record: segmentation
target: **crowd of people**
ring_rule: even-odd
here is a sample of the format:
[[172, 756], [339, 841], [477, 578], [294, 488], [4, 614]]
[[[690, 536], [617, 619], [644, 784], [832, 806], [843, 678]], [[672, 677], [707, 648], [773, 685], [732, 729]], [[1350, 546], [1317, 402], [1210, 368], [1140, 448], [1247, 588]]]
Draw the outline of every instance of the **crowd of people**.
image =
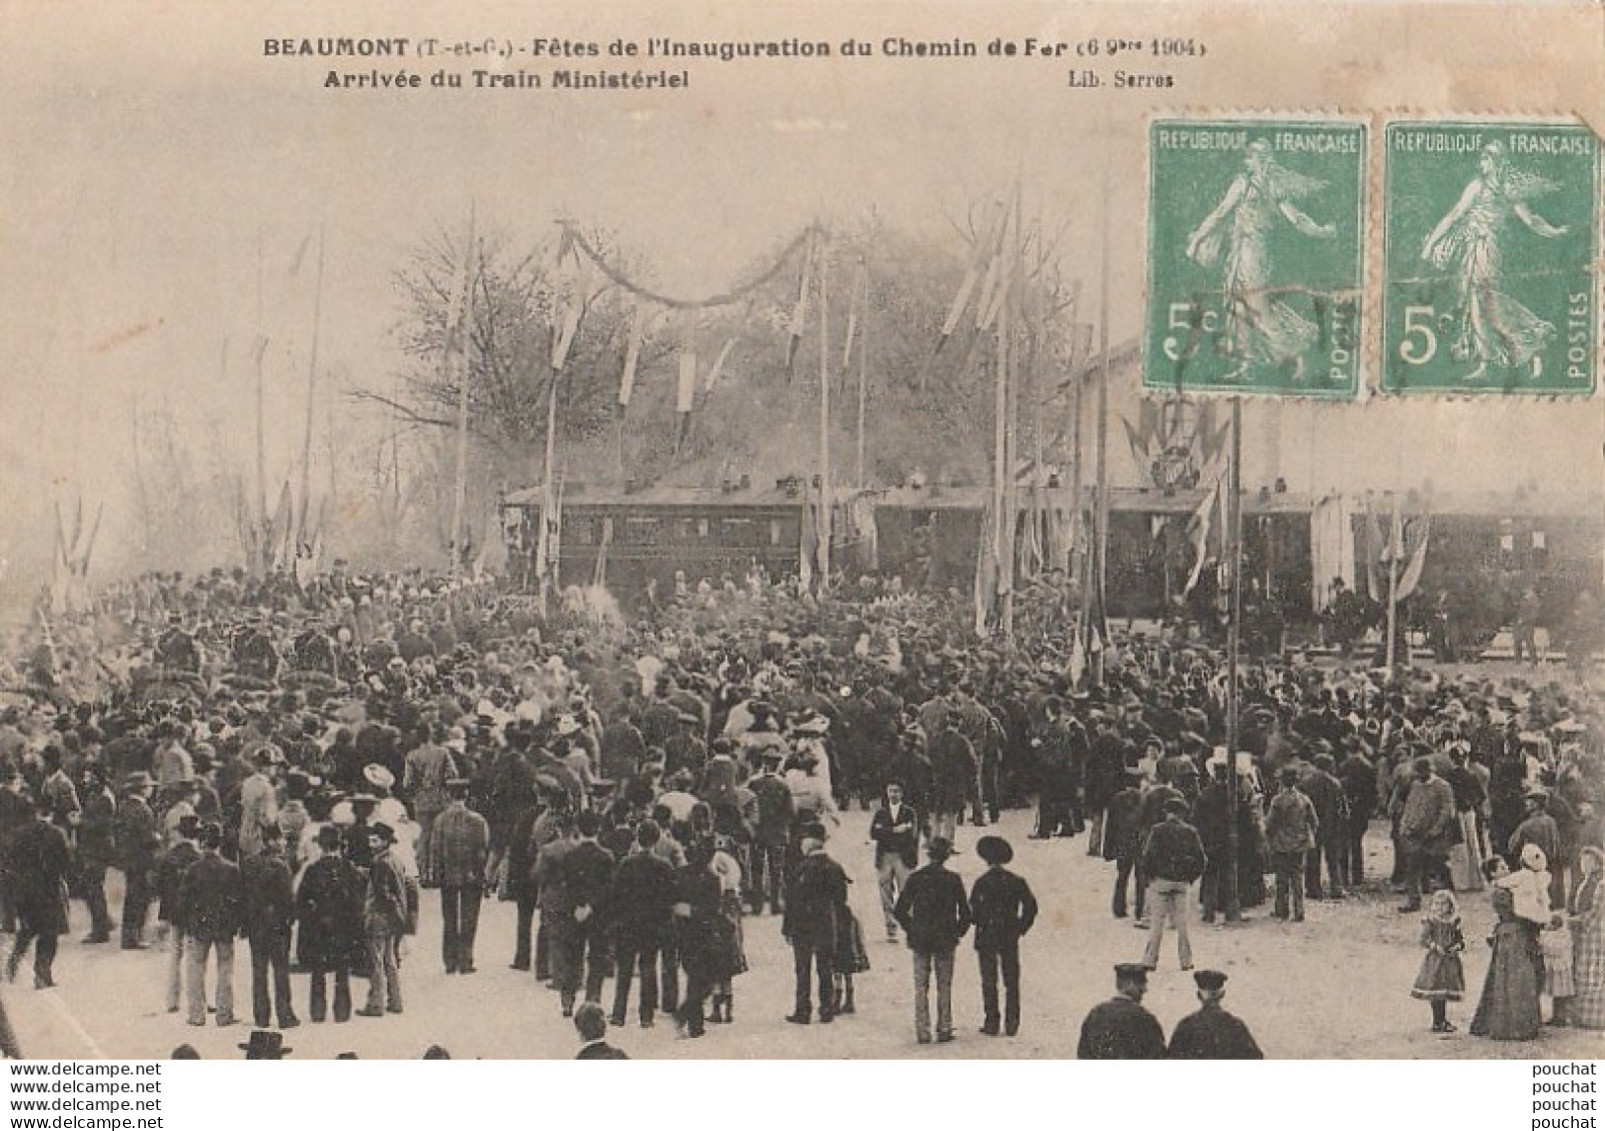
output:
[[[1457, 912], [1433, 894], [1491, 889], [1500, 921], [1473, 1034], [1530, 1038], [1541, 1008], [1552, 1023], [1605, 1028], [1600, 700], [1582, 684], [1356, 669], [1294, 653], [1245, 663], [1236, 751], [1227, 752], [1225, 659], [1195, 643], [1130, 634], [1088, 660], [1054, 616], [1038, 617], [1010, 648], [974, 637], [963, 601], [873, 585], [822, 598], [758, 580], [687, 588], [631, 620], [586, 610], [542, 618], [525, 595], [421, 574], [360, 576], [339, 565], [308, 585], [217, 570], [201, 577], [151, 576], [111, 588], [75, 616], [41, 615], [7, 647], [0, 673], [0, 927], [13, 935], [5, 972], [15, 979], [31, 949], [34, 985], [49, 988], [70, 898], [84, 901], [92, 944], [164, 948], [167, 1008], [194, 1026], [235, 1024], [234, 942], [249, 942], [252, 1021], [263, 1031], [300, 1025], [291, 971], [311, 974], [306, 1014], [315, 1023], [404, 1012], [403, 940], [417, 931], [423, 891], [438, 892], [445, 973], [476, 974], [480, 909], [487, 896], [517, 905], [512, 965], [551, 987], [564, 1016], [650, 1026], [667, 1017], [688, 1040], [734, 1019], [747, 919], [777, 914], [795, 959], [793, 1024], [827, 1023], [855, 1009], [853, 979], [870, 961], [828, 840], [848, 808], [870, 809], [882, 924], [913, 952], [917, 1040], [951, 1041], [953, 954], [973, 926], [987, 1035], [1015, 1036], [1021, 1022], [1019, 943], [1039, 909], [1004, 837], [984, 835], [974, 848], [989, 867], [969, 892], [945, 866], [960, 824], [995, 825], [1002, 809], [1035, 804], [1034, 838], [1085, 837], [1086, 851], [1114, 864], [1112, 914], [1150, 930], [1140, 969], [1156, 969], [1167, 927], [1177, 932], [1180, 966], [1193, 968], [1188, 923], [1270, 903], [1277, 918], [1302, 922], [1307, 899], [1342, 899], [1368, 882], [1362, 839], [1377, 820], [1387, 822], [1403, 912], [1421, 912], [1430, 963], [1412, 992], [1433, 1004], [1436, 1030], [1461, 992]], [[1213, 972], [1197, 972], [1205, 1020], [1143, 1049], [1214, 1048], [1228, 1029]], [[108, 870], [121, 870], [125, 895], [115, 920], [106, 896]], [[1083, 1033], [1083, 1053], [1110, 1046]]]

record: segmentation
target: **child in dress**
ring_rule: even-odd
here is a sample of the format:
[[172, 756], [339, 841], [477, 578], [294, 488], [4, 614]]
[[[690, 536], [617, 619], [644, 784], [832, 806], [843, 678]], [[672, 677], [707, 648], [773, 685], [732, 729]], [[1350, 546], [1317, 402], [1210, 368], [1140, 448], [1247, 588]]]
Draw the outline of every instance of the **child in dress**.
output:
[[1466, 948], [1456, 901], [1450, 890], [1440, 890], [1432, 896], [1429, 914], [1422, 920], [1421, 945], [1427, 950], [1411, 992], [1412, 997], [1430, 1002], [1433, 1019], [1431, 1031], [1437, 1033], [1454, 1033], [1457, 1027], [1447, 1020], [1447, 1002], [1461, 1000], [1465, 985], [1461, 954]]

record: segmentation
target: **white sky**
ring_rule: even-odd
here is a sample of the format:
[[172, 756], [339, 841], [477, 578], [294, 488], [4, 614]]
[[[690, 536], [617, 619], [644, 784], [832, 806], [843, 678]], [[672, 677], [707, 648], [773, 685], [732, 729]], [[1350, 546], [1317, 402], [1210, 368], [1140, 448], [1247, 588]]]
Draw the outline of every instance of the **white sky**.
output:
[[[391, 273], [420, 236], [463, 220], [469, 205], [523, 239], [544, 236], [556, 214], [616, 229], [672, 291], [710, 292], [815, 217], [846, 216], [874, 205], [898, 227], [940, 235], [974, 201], [1022, 177], [1029, 207], [1070, 223], [1065, 258], [1096, 296], [1103, 162], [1111, 162], [1112, 340], [1136, 335], [1143, 301], [1143, 115], [1189, 107], [1571, 111], [1601, 122], [1603, 18], [1587, 5], [1532, 11], [1362, 8], [1223, 9], [1207, 22], [1186, 6], [678, 3], [643, 5], [473, 5], [471, 15], [425, 15], [423, 6], [350, 2], [307, 17], [282, 4], [97, 2], [92, 24], [42, 0], [0, 0], [0, 330], [0, 504], [26, 524], [52, 492], [76, 482], [111, 505], [107, 536], [116, 543], [129, 475], [133, 406], [168, 404], [197, 448], [245, 470], [251, 434], [249, 343], [257, 330], [256, 248], [263, 241], [274, 477], [284, 473], [298, 446], [316, 252], [290, 277], [287, 266], [310, 232], [326, 232], [322, 371], [372, 383], [393, 369]], [[1181, 86], [1165, 95], [1067, 90], [1065, 61], [994, 60], [693, 63], [691, 91], [652, 95], [599, 92], [323, 92], [320, 60], [263, 59], [263, 37], [300, 34], [607, 39], [617, 36], [918, 39], [1200, 34], [1211, 56], [1171, 67]], [[1420, 483], [1490, 489], [1519, 478], [1599, 490], [1605, 417], [1594, 404], [1293, 406], [1282, 411], [1281, 470], [1296, 491]], [[1265, 477], [1267, 412], [1251, 408], [1249, 480]], [[1509, 47], [1542, 41], [1544, 60]]]

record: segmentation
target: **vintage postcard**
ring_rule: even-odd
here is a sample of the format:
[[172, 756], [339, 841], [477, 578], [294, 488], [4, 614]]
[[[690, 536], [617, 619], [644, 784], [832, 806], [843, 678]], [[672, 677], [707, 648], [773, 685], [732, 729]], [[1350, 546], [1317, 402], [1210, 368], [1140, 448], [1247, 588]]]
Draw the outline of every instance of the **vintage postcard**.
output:
[[1604, 1023], [1605, 403], [1600, 397], [1605, 15], [1598, 4], [837, 2], [275, 3], [105, 0], [89, 9], [0, 0], [0, 933], [0, 1044], [9, 1058], [398, 1059], [1569, 1059], [1597, 1057]]

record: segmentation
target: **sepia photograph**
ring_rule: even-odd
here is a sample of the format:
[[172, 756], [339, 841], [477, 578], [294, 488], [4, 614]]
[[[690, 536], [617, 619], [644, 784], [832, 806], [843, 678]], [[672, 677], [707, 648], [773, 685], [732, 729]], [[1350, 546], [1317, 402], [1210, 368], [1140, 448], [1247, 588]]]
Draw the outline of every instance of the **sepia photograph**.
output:
[[8, 1060], [1596, 1060], [1605, 1046], [1605, 448], [1600, 266], [1605, 260], [1605, 12], [1597, 4], [876, 2], [343, 4], [105, 0], [77, 17], [35, 0], [0, 0], [0, 688], [0, 1049]]

